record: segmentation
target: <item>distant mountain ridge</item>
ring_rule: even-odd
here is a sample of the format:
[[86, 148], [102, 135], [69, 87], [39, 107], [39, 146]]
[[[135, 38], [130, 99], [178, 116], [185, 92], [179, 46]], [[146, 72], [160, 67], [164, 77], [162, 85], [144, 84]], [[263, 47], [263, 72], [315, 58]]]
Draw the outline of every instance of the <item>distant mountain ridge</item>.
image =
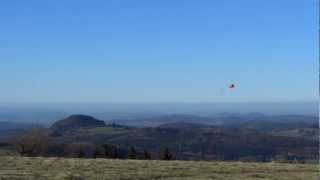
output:
[[0, 121], [0, 131], [5, 130], [18, 130], [29, 129], [33, 127], [37, 127], [37, 125], [30, 123], [15, 122], [7, 121]]
[[119, 120], [115, 122], [120, 124], [132, 126], [143, 127], [157, 127], [164, 124], [179, 122], [194, 123], [198, 124], [211, 125], [215, 125], [217, 121], [216, 122], [214, 118], [201, 116], [196, 115], [182, 114], [167, 114], [169, 115], [150, 116], [152, 117], [141, 118], [126, 120]]
[[158, 128], [175, 129], [182, 129], [186, 130], [190, 129], [194, 129], [209, 128], [210, 126], [202, 124], [195, 123], [183, 121], [176, 121], [178, 122], [174, 122], [160, 125], [159, 127], [158, 125]]
[[203, 116], [184, 114], [172, 114], [153, 116], [142, 118], [130, 119], [120, 120], [116, 120], [112, 121], [113, 123], [131, 126], [142, 127], [157, 127], [166, 124], [178, 122], [184, 122], [200, 124], [211, 126], [239, 126], [244, 123], [248, 123], [258, 121], [265, 121], [279, 123], [302, 123], [300, 122], [317, 125], [318, 123], [318, 117], [314, 116], [294, 115], [266, 115], [259, 113], [250, 113], [248, 114], [225, 114], [214, 116]]

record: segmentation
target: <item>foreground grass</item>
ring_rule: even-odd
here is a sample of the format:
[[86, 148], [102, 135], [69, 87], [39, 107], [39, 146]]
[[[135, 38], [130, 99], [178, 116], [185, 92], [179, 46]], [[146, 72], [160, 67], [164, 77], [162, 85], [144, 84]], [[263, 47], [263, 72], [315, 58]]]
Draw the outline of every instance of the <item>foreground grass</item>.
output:
[[80, 180], [84, 179], [105, 180], [190, 180], [205, 180], [209, 179], [226, 180], [248, 180], [259, 179], [282, 180], [316, 180], [319, 174], [319, 170], [317, 165], [288, 164], [268, 163], [252, 163], [230, 162], [205, 162], [183, 161], [161, 161], [123, 160], [93, 159], [78, 159], [56, 158], [33, 158], [11, 157], [0, 157], [0, 180], [9, 179], [65, 179]]

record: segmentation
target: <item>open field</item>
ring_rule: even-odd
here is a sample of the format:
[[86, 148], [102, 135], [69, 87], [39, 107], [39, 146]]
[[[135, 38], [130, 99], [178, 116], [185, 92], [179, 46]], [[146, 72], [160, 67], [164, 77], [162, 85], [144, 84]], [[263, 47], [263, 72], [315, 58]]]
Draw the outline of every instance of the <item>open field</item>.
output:
[[319, 174], [319, 170], [317, 165], [288, 164], [268, 163], [252, 163], [230, 162], [205, 162], [183, 161], [161, 161], [123, 160], [93, 159], [77, 159], [55, 158], [33, 158], [11, 157], [0, 157], [0, 179], [74, 179], [78, 180], [85, 179], [94, 179], [99, 180], [103, 179], [110, 180], [131, 180], [129, 179], [150, 180], [154, 179], [163, 180], [203, 180], [207, 179], [236, 180], [271, 179], [269, 180], [316, 180]]

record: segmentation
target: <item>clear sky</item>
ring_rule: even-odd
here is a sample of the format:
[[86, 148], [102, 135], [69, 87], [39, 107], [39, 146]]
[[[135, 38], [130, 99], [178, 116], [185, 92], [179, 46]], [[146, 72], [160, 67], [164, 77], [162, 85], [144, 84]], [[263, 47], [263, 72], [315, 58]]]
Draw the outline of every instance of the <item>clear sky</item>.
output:
[[[60, 0], [1, 0], [0, 8], [0, 102], [206, 102], [238, 102], [305, 101], [318, 100], [318, 37], [317, 33], [318, 21], [318, 4], [316, 0], [159, 0]], [[231, 82], [236, 84], [236, 89], [231, 91], [227, 88]]]

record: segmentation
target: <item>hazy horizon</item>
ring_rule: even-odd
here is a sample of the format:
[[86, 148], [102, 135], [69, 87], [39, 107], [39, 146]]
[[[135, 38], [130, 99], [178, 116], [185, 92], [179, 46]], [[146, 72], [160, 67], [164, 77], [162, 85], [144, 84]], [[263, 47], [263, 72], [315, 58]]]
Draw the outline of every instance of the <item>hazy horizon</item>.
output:
[[299, 115], [318, 116], [318, 102], [284, 102], [282, 103], [157, 103], [153, 104], [149, 103], [128, 103], [130, 104], [113, 103], [50, 103], [8, 104], [0, 103], [0, 121], [12, 121], [29, 122], [45, 124], [53, 122], [73, 114], [79, 114], [90, 115], [103, 120], [131, 119], [163, 115], [178, 114], [195, 115], [209, 117], [225, 114], [233, 115], [241, 115], [255, 113], [259, 113], [267, 115]]

